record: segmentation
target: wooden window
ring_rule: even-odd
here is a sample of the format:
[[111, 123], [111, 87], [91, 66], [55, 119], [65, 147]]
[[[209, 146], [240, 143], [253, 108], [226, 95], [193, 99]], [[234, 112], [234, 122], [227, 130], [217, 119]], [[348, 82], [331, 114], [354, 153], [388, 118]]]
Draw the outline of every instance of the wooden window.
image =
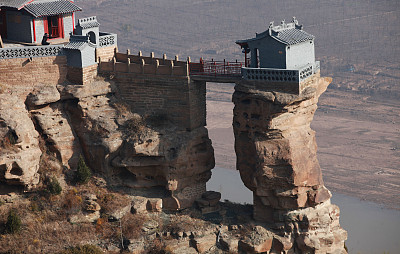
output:
[[51, 39], [58, 38], [64, 38], [64, 34], [63, 17], [62, 15], [57, 15], [59, 16], [49, 16], [45, 18], [44, 19], [44, 29], [45, 33], [49, 34], [49, 36]]

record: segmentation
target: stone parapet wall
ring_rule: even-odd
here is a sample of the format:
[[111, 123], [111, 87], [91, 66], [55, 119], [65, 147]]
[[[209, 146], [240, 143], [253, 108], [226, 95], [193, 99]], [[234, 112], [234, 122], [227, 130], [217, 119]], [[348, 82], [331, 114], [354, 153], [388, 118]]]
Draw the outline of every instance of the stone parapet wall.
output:
[[106, 61], [100, 58], [99, 63], [99, 71], [103, 73], [111, 73], [109, 72], [118, 73], [124, 73], [145, 74], [154, 75], [177, 76], [189, 76], [189, 67], [187, 62], [178, 60], [178, 57], [175, 57], [175, 60], [168, 60], [165, 55], [161, 58], [155, 58], [153, 52], [150, 57], [143, 57], [140, 52], [138, 55], [131, 55], [128, 50], [126, 54], [122, 53], [115, 52], [114, 56], [113, 61]]
[[96, 60], [99, 60], [100, 57], [101, 61], [108, 62], [112, 60], [114, 56], [115, 51], [117, 48], [117, 46], [115, 45], [111, 46], [99, 48], [96, 48]]
[[8, 84], [12, 86], [20, 85], [29, 86], [34, 86], [38, 84], [55, 84], [64, 82], [66, 80], [67, 72], [67, 61], [66, 56], [49, 56], [51, 57], [26, 58], [0, 59], [0, 84]]

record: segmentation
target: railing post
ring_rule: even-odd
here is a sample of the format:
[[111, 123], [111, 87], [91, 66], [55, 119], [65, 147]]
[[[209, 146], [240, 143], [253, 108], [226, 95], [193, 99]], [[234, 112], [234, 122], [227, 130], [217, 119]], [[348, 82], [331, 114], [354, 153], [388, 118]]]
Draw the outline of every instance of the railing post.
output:
[[226, 74], [225, 68], [227, 67], [225, 67], [226, 61], [224, 58], [224, 67], [223, 68], [224, 72], [222, 73]]
[[113, 60], [113, 72], [116, 73], [116, 58], [114, 55]]
[[185, 72], [186, 76], [188, 76], [190, 75], [189, 66], [189, 62], [187, 61], [185, 65], [186, 69], [186, 74]]
[[159, 64], [159, 60], [157, 59], [156, 58], [155, 64], [156, 68], [155, 73], [157, 76], [158, 72]]
[[128, 50], [126, 52], [128, 53], [126, 53], [128, 57], [130, 54], [130, 49], [126, 49]]
[[153, 63], [154, 56], [154, 52], [151, 52], [150, 55], [151, 60], [152, 58], [151, 62]]
[[128, 74], [130, 72], [130, 68], [131, 62], [129, 56], [127, 59], [127, 66]]
[[166, 54], [163, 54], [163, 65], [167, 64], [166, 63], [167, 58]]
[[142, 57], [142, 51], [139, 51], [138, 54], [139, 57]]
[[175, 63], [177, 64], [179, 60], [179, 56], [177, 55], [175, 55]]
[[141, 66], [142, 74], [146, 73], [145, 72], [145, 60], [143, 59], [141, 59]]
[[171, 73], [170, 71], [171, 75], [172, 77], [174, 74], [174, 70], [173, 72], [174, 67], [174, 63], [171, 59], [170, 62]]
[[190, 64], [191, 63], [191, 59], [189, 55], [187, 58], [187, 62]]

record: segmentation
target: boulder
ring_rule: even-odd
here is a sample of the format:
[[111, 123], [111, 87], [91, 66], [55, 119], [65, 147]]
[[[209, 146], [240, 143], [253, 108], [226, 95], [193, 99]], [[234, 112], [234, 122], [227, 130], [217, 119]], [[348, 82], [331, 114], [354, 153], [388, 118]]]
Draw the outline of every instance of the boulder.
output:
[[31, 93], [28, 96], [26, 102], [29, 106], [38, 106], [45, 105], [59, 101], [61, 97], [59, 92], [56, 86], [54, 85], [46, 85], [44, 86], [40, 86]]
[[239, 250], [244, 252], [247, 253], [262, 253], [270, 251], [272, 244], [273, 238], [270, 232], [264, 228], [260, 226], [255, 226], [250, 233], [250, 234], [245, 236], [244, 239], [239, 240], [238, 246]]
[[69, 222], [73, 224], [78, 223], [93, 223], [97, 221], [100, 217], [100, 211], [97, 211], [93, 212], [82, 212], [75, 215], [73, 215], [69, 218]]
[[214, 235], [206, 235], [206, 236], [198, 238], [195, 238], [191, 241], [193, 241], [193, 245], [199, 253], [205, 253], [211, 249], [216, 243], [216, 236]]
[[146, 205], [146, 209], [151, 212], [161, 212], [163, 206], [162, 199], [158, 198], [149, 198], [147, 201]]
[[132, 213], [136, 214], [140, 214], [147, 213], [147, 199], [144, 197], [137, 196], [133, 198], [131, 208]]
[[213, 206], [217, 205], [221, 198], [221, 193], [213, 191], [208, 191], [203, 194], [202, 195], [202, 199], [203, 199], [209, 202], [209, 206]]

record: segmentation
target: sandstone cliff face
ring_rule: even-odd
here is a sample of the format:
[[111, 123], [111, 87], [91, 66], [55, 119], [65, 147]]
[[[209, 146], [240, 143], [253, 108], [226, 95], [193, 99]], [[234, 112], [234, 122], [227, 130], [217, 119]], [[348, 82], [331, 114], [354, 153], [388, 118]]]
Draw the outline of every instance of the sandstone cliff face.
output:
[[[104, 175], [109, 185], [124, 186], [132, 188], [151, 188], [163, 187], [167, 192], [166, 206], [170, 205], [171, 209], [177, 209], [189, 206], [206, 191], [206, 183], [211, 176], [211, 170], [214, 166], [214, 156], [207, 130], [204, 126], [189, 131], [180, 129], [168, 120], [168, 116], [150, 115], [140, 115], [131, 112], [131, 108], [115, 94], [116, 86], [112, 83], [99, 79], [83, 86], [67, 83], [55, 85], [39, 85], [34, 88], [24, 87], [13, 87], [0, 93], [0, 137], [4, 140], [0, 145], [0, 177], [5, 183], [32, 186], [39, 182], [38, 172], [42, 153], [50, 153], [62, 163], [66, 169], [75, 170], [79, 156], [82, 153], [93, 170]], [[43, 140], [42, 152], [39, 146], [39, 138]]]
[[0, 94], [0, 175], [0, 179], [8, 183], [20, 185], [32, 186], [39, 182], [39, 178], [38, 174], [40, 157], [42, 153], [39, 147], [39, 135], [34, 126], [25, 107], [24, 101], [20, 99], [17, 93], [7, 90]]
[[[26, 87], [15, 87], [0, 91], [0, 180], [8, 184], [34, 186], [40, 181], [38, 173], [43, 155], [50, 153], [61, 162], [66, 171], [75, 169], [79, 157], [82, 153], [92, 169], [105, 177], [108, 186], [124, 186], [150, 193], [152, 189], [164, 189], [158, 198], [162, 198], [162, 209], [175, 210], [192, 206], [195, 200], [199, 201], [206, 190], [206, 183], [211, 176], [211, 170], [214, 166], [214, 154], [207, 130], [204, 126], [183, 129], [172, 122], [168, 115], [150, 114], [137, 114], [118, 94], [117, 84], [99, 79], [83, 86], [69, 83], [46, 85], [39, 85], [34, 88]], [[276, 238], [275, 249], [306, 253], [344, 253], [344, 241], [348, 235], [339, 225], [339, 208], [330, 203], [331, 193], [325, 188], [316, 155], [317, 149], [314, 131], [309, 127], [316, 109], [319, 96], [325, 91], [331, 80], [314, 75], [300, 95], [295, 95], [266, 90], [262, 82], [242, 81], [236, 85], [233, 100], [235, 104], [233, 120], [238, 169], [245, 184], [254, 194], [254, 218], [259, 222], [269, 223]]]
[[107, 82], [99, 81], [85, 86], [66, 86], [62, 93], [67, 97], [73, 98], [67, 106], [73, 128], [80, 141], [82, 149], [92, 168], [107, 176], [110, 185], [125, 186], [131, 188], [144, 188], [163, 187], [170, 192], [166, 197], [175, 197], [171, 199], [167, 199], [164, 208], [171, 204], [171, 209], [176, 209], [191, 206], [194, 200], [200, 197], [205, 191], [205, 184], [211, 176], [211, 170], [214, 166], [214, 155], [206, 127], [200, 127], [190, 131], [183, 131], [177, 128], [169, 121], [168, 116], [152, 115], [140, 115], [131, 112], [130, 107], [116, 95], [114, 86]]
[[[262, 86], [262, 82], [241, 81], [236, 85], [233, 100], [235, 105], [233, 122], [235, 138], [235, 149], [237, 156], [237, 168], [245, 185], [253, 191], [254, 203], [254, 218], [261, 221], [286, 225], [280, 230], [289, 234], [295, 241], [299, 241], [298, 246], [304, 246], [303, 250], [314, 250], [322, 253], [329, 252], [332, 246], [332, 250], [342, 249], [346, 238], [345, 232], [339, 226], [338, 208], [329, 204], [331, 194], [324, 186], [320, 167], [317, 158], [317, 148], [314, 131], [309, 127], [316, 110], [319, 96], [325, 91], [332, 79], [315, 76], [308, 82], [304, 91], [298, 95], [268, 91]], [[302, 214], [300, 219], [290, 217], [294, 214]], [[318, 234], [318, 229], [323, 227], [325, 229], [323, 234]], [[303, 223], [304, 216], [308, 218]], [[312, 240], [305, 240], [308, 236]], [[295, 223], [300, 223], [299, 228]]]

